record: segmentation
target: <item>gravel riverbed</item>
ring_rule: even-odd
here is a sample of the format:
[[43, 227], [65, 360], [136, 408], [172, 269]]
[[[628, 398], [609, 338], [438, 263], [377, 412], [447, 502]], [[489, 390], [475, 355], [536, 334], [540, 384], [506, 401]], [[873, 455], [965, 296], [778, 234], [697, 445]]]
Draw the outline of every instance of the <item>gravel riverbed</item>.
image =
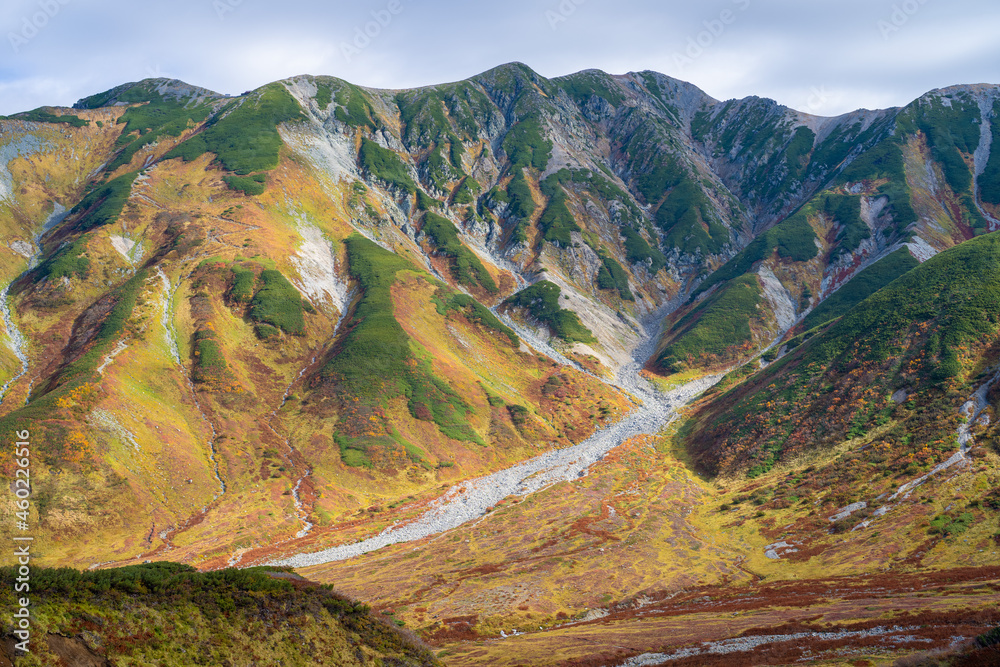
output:
[[665, 393], [658, 391], [639, 375], [643, 364], [653, 351], [656, 337], [652, 336], [634, 351], [632, 362], [622, 367], [613, 384], [632, 395], [638, 404], [632, 412], [619, 422], [599, 430], [586, 440], [574, 446], [551, 451], [495, 473], [456, 484], [432, 503], [420, 517], [407, 523], [391, 526], [376, 536], [353, 543], [273, 561], [271, 565], [306, 567], [350, 558], [394, 544], [416, 540], [449, 530], [480, 517], [509, 495], [526, 496], [561, 481], [570, 481], [586, 476], [589, 467], [631, 437], [644, 434], [656, 434], [676, 416], [676, 409], [687, 403], [718, 381], [722, 376], [712, 376], [698, 379]]

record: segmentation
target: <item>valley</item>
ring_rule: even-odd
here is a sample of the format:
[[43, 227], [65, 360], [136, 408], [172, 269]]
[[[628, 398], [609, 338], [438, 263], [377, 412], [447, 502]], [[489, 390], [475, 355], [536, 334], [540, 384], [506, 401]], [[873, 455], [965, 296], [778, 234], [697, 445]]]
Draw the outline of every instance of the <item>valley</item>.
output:
[[[260, 660], [292, 659], [296, 636], [356, 664], [532, 665], [885, 664], [931, 650], [939, 664], [971, 664], [994, 651], [1000, 541], [1000, 212], [1000, 87], [978, 83], [931, 91], [903, 107], [818, 118], [761, 98], [717, 101], [690, 84], [650, 71], [611, 75], [593, 69], [552, 79], [512, 62], [463, 81], [409, 90], [369, 89], [329, 76], [296, 76], [232, 97], [165, 77], [124, 84], [61, 108], [49, 107], [0, 118], [0, 315], [0, 431], [9, 445], [18, 430], [31, 430], [33, 554], [46, 573], [45, 626], [51, 651], [85, 651], [107, 660], [139, 660], [196, 639], [178, 630], [164, 644], [138, 615], [109, 635], [110, 604], [131, 593], [172, 620], [192, 610], [170, 590], [211, 604], [193, 622], [205, 628], [218, 612], [240, 618], [205, 646], [240, 644], [270, 614], [283, 634], [253, 647]], [[84, 592], [67, 607], [58, 600], [67, 576]], [[14, 475], [14, 449], [3, 446], [0, 471]], [[88, 595], [98, 602], [97, 621], [80, 615]]]

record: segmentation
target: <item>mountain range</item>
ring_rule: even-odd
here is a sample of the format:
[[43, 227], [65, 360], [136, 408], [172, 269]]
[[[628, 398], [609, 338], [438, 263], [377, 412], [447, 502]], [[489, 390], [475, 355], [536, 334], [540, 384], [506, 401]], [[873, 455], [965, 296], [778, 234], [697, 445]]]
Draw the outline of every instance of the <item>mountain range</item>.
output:
[[[999, 624], [1000, 456], [995, 421], [1000, 399], [1000, 150], [1000, 86], [977, 83], [932, 91], [904, 107], [818, 118], [762, 98], [717, 101], [690, 84], [650, 71], [613, 76], [593, 69], [550, 80], [515, 62], [460, 82], [409, 90], [370, 89], [328, 76], [296, 76], [234, 97], [165, 78], [125, 84], [62, 108], [45, 107], [0, 119], [0, 307], [8, 345], [0, 348], [0, 471], [14, 478], [16, 431], [30, 430], [34, 557], [45, 566], [107, 569], [168, 560], [209, 571], [232, 567], [295, 565], [299, 574], [357, 598], [414, 630], [445, 664], [711, 664], [727, 641], [744, 664], [867, 664], [929, 648], [966, 651], [940, 660], [989, 660], [990, 640], [958, 646]], [[0, 500], [13, 516], [15, 496]]]

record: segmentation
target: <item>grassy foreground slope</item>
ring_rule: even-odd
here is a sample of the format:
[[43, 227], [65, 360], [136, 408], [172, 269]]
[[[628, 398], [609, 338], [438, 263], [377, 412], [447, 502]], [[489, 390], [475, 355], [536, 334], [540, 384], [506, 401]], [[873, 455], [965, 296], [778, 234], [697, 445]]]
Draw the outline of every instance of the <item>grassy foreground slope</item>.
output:
[[[16, 654], [18, 666], [93, 665], [184, 665], [309, 665], [427, 667], [440, 664], [416, 639], [372, 614], [368, 607], [291, 573], [260, 568], [200, 573], [190, 567], [168, 561], [86, 573], [71, 569], [33, 569], [31, 578], [32, 630], [29, 655]], [[14, 609], [14, 568], [0, 570], [5, 608]], [[4, 646], [0, 664], [9, 664], [13, 657], [11, 627], [6, 620], [3, 629]]]

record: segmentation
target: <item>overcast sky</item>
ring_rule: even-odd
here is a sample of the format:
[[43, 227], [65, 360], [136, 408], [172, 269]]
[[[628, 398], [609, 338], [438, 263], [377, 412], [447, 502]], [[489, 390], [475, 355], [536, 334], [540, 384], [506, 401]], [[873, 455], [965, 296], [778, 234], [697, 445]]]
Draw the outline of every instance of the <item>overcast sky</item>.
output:
[[159, 76], [177, 78], [224, 93], [237, 94], [275, 80], [302, 73], [335, 75], [361, 85], [398, 88], [460, 80], [505, 62], [522, 61], [548, 78], [594, 67], [613, 73], [651, 69], [691, 82], [719, 100], [758, 94], [812, 114], [833, 115], [861, 107], [878, 108], [905, 104], [929, 89], [960, 83], [1000, 83], [1000, 2], [989, 0], [719, 0], [698, 3], [673, 0], [516, 0], [486, 3], [451, 0], [282, 0], [17, 0], [0, 2], [0, 115], [47, 105], [70, 105], [79, 98], [130, 81]]

